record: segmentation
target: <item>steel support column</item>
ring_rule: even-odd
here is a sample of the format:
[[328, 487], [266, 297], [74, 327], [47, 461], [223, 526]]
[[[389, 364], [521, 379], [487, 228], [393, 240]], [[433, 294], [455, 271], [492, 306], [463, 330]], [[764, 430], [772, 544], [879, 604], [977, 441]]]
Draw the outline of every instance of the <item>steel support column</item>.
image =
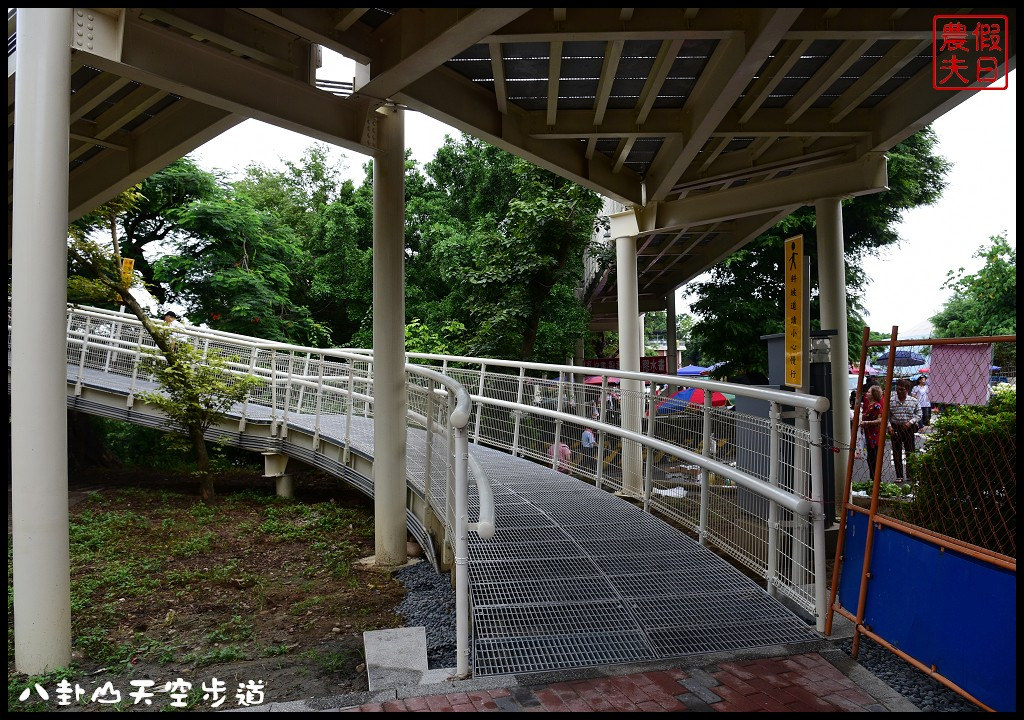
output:
[[676, 329], [676, 291], [674, 287], [666, 296], [666, 348], [667, 374], [672, 377], [676, 376], [678, 365], [677, 359], [678, 355]]
[[[640, 372], [640, 324], [639, 320], [636, 246], [636, 235], [616, 236], [619, 340], [620, 369], [624, 371]], [[643, 407], [643, 383], [638, 380], [621, 379], [621, 407], [623, 428], [638, 433], [642, 432], [641, 414]], [[634, 497], [640, 497], [642, 491], [641, 446], [636, 441], [623, 441], [622, 480], [622, 493]], [[630, 211], [627, 216], [636, 224], [635, 218]], [[613, 220], [613, 237], [615, 225]]]
[[836, 329], [837, 335], [832, 339], [831, 350], [833, 435], [841, 451], [833, 455], [837, 505], [844, 488], [847, 455], [851, 437], [850, 418], [847, 399], [848, 393], [848, 333], [844, 244], [841, 198], [820, 198], [816, 203], [818, 267], [821, 312], [820, 319], [821, 329]]
[[373, 240], [374, 450], [375, 562], [376, 566], [392, 566], [406, 562], [406, 407], [404, 313], [404, 116], [400, 109], [378, 118], [379, 149], [373, 159], [373, 193], [374, 207]]
[[32, 675], [69, 664], [71, 657], [71, 638], [66, 399], [67, 387], [66, 332], [66, 278], [70, 80], [69, 42], [72, 35], [72, 10], [65, 8], [18, 8], [17, 67], [15, 93], [14, 177], [12, 239], [11, 462], [15, 659], [17, 670]]

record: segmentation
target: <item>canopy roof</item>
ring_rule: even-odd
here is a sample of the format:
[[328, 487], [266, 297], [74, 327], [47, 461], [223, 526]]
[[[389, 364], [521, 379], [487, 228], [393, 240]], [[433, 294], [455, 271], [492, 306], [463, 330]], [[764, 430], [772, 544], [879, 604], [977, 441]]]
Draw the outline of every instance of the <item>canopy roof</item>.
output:
[[[376, 111], [386, 102], [415, 109], [593, 189], [625, 206], [639, 208], [639, 310], [663, 309], [665, 294], [709, 268], [796, 208], [821, 197], [843, 197], [881, 190], [886, 182], [884, 152], [970, 96], [969, 91], [945, 92], [932, 89], [932, 16], [965, 11], [915, 8], [126, 8], [75, 9], [77, 27], [89, 31], [72, 39], [69, 57], [72, 73], [69, 218], [74, 219], [246, 118], [254, 118], [371, 156], [376, 149]], [[596, 274], [587, 294], [596, 326], [615, 317], [615, 275]], [[359, 62], [357, 78], [316, 83], [321, 45]], [[9, 16], [9, 199], [11, 205], [15, 73], [18, 62], [15, 15]], [[1008, 69], [1015, 67], [1015, 9], [970, 10], [972, 14], [1008, 15]]]

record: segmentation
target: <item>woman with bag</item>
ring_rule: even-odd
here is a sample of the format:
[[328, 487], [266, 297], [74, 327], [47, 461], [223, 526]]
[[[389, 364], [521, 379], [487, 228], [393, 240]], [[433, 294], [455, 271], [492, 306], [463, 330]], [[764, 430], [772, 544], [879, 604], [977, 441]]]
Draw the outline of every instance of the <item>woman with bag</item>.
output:
[[880, 386], [874, 385], [868, 389], [865, 404], [865, 409], [860, 424], [864, 434], [866, 459], [868, 466], [869, 477], [873, 479], [881, 432], [881, 418], [883, 393]]

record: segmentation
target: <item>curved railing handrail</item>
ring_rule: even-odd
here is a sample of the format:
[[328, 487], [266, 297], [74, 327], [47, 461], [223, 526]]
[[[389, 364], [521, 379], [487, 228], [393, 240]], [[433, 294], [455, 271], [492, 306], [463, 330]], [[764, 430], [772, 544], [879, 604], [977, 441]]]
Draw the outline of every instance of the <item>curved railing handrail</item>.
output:
[[[772, 514], [767, 520], [767, 566], [759, 569], [766, 574], [771, 592], [780, 567], [809, 568], [806, 558], [794, 559], [788, 566], [774, 562], [775, 552], [788, 553], [787, 546], [809, 548], [812, 527], [815, 565], [824, 549], [819, 537], [824, 515], [820, 463], [820, 414], [830, 406], [826, 398], [687, 376], [672, 376], [587, 367], [424, 353], [407, 353], [407, 372], [429, 381], [456, 399], [451, 426], [458, 456], [456, 468], [468, 466], [475, 476], [480, 505], [477, 523], [468, 523], [466, 497], [458, 488], [455, 494], [455, 516], [449, 519], [455, 532], [456, 585], [462, 564], [468, 563], [466, 532], [474, 529], [484, 540], [494, 535], [493, 494], [487, 474], [466, 449], [470, 431], [474, 441], [540, 460], [543, 454], [536, 442], [537, 426], [519, 418], [532, 416], [552, 424], [555, 440], [548, 448], [548, 466], [562, 468], [557, 454], [563, 428], [588, 426], [599, 435], [595, 485], [602, 487], [602, 458], [607, 447], [611, 463], [618, 451], [604, 439], [620, 442], [623, 492], [642, 493], [643, 509], [673, 510], [653, 493], [669, 494], [653, 487], [654, 454], [674, 458], [681, 472], [699, 472], [700, 517], [685, 521], [701, 538], [721, 543], [742, 562], [747, 551], [741, 541], [733, 546], [721, 526], [725, 516], [709, 505], [710, 484], [724, 481], [767, 501]], [[372, 365], [373, 351], [363, 349], [315, 348], [258, 339], [194, 326], [174, 327], [174, 334], [194, 337], [196, 342], [220, 342], [253, 349], [253, 353], [306, 353], [306, 368], [289, 365], [288, 385], [322, 397], [344, 393], [361, 403], [372, 402], [373, 377], [358, 375], [358, 392], [353, 390], [351, 376], [317, 374], [316, 363], [334, 358]], [[761, 421], [753, 416], [729, 414], [760, 435], [772, 454], [763, 456], [771, 473], [751, 464], [749, 452], [764, 452], [751, 446], [741, 465], [715, 452], [711, 391], [729, 393], [769, 404], [770, 420]], [[645, 382], [704, 389], [704, 404], [695, 404], [695, 411], [703, 413], [702, 450], [692, 450], [674, 434], [682, 428], [670, 413], [662, 426], [657, 408], [670, 396], [642, 393], [637, 384]], [[783, 462], [778, 449], [782, 442], [800, 443], [806, 458], [798, 468], [790, 459], [788, 471], [774, 469]], [[539, 382], [559, 388], [557, 409], [537, 402], [530, 386]], [[133, 316], [101, 309], [78, 310], [105, 322], [138, 322]], [[494, 429], [495, 411], [512, 415], [504, 435], [490, 436], [481, 422]], [[789, 431], [780, 425], [782, 407], [795, 408], [803, 425]], [[610, 377], [627, 380], [621, 389], [622, 416], [611, 401]], [[781, 580], [787, 592], [806, 593], [795, 571]], [[591, 397], [585, 414], [578, 393], [585, 388], [599, 392], [600, 405]], [[256, 367], [256, 372], [280, 378], [280, 354], [277, 365]], [[779, 521], [781, 511], [792, 512], [795, 530]], [[603, 376], [602, 384], [584, 385], [580, 376]], [[457, 476], [456, 488], [469, 484]], [[531, 434], [527, 440], [520, 436], [520, 428]], [[503, 390], [506, 380], [518, 386]], [[621, 480], [610, 474], [611, 486]], [[760, 554], [751, 561], [766, 563]], [[644, 406], [651, 420], [644, 423]], [[663, 431], [655, 432], [655, 418]], [[468, 427], [475, 414], [475, 429]]]
[[[827, 397], [808, 395], [690, 376], [677, 376], [580, 366], [549, 364], [532, 362], [421, 353], [407, 353], [407, 358], [445, 362], [527, 369], [560, 374], [615, 377], [620, 379], [635, 380], [660, 384], [679, 385], [728, 393], [744, 397], [822, 412], [828, 411], [830, 404]], [[358, 350], [360, 354], [372, 355], [372, 350]]]

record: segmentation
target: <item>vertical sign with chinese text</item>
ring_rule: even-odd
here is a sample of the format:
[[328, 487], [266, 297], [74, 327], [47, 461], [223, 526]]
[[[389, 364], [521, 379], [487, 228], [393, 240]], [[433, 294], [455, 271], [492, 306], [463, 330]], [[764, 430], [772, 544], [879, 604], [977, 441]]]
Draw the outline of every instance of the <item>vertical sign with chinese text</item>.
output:
[[[132, 283], [134, 271], [134, 259], [124, 258], [122, 261], [121, 271], [122, 281], [126, 287], [130, 287]], [[123, 302], [123, 299], [120, 294], [117, 294], [117, 302]]]
[[806, 334], [804, 304], [804, 270], [803, 235], [798, 235], [785, 240], [784, 266], [785, 272], [784, 316], [785, 320], [785, 374], [784, 385], [801, 389], [803, 385], [803, 375]]
[[1008, 88], [1008, 16], [1002, 15], [963, 14], [959, 15], [933, 15], [933, 50], [932, 67], [933, 89], [954, 91], [965, 90], [1004, 90]]

